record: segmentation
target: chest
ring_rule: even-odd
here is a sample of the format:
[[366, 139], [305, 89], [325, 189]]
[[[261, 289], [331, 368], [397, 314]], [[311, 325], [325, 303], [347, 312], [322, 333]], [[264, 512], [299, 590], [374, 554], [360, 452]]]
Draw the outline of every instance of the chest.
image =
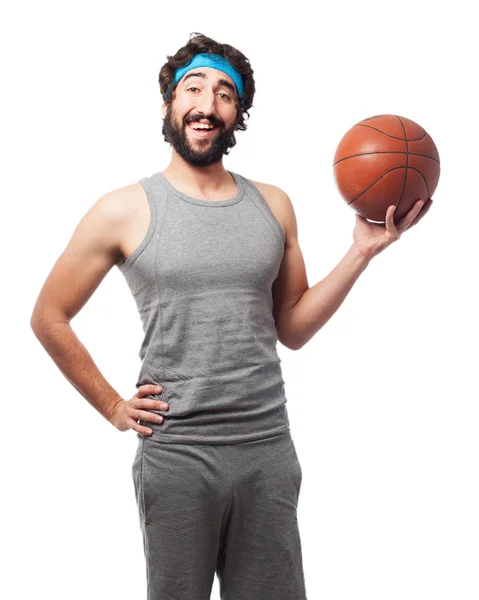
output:
[[223, 209], [208, 209], [183, 203], [167, 209], [160, 228], [154, 261], [155, 265], [154, 269], [160, 282], [160, 287], [181, 290], [214, 290], [231, 289], [269, 292], [277, 275], [283, 257], [284, 247], [282, 239], [253, 203], [244, 201]]
[[[137, 183], [137, 191], [135, 195], [134, 207], [127, 227], [122, 234], [121, 245], [122, 260], [118, 264], [123, 264], [134, 252], [144, 238], [148, 230], [150, 221], [150, 211], [148, 203], [143, 187]], [[214, 228], [219, 224], [212, 218], [209, 223], [200, 220], [195, 228], [194, 222], [190, 222], [191, 232], [201, 235], [201, 239], [195, 241], [203, 251], [202, 259], [210, 257], [211, 261], [216, 253], [211, 250], [221, 251], [223, 255], [227, 255], [229, 251], [225, 248], [214, 248], [208, 247], [214, 237]], [[280, 224], [284, 231], [284, 226], [281, 221], [282, 216], [269, 186], [255, 181], [254, 183], [261, 193], [273, 214]], [[232, 220], [230, 224], [225, 225], [224, 220], [221, 224], [222, 229], [236, 236], [242, 228], [240, 222]], [[254, 254], [254, 243], [248, 235], [244, 240]], [[210, 228], [210, 237], [206, 239], [202, 233]], [[214, 210], [209, 212], [214, 213]]]

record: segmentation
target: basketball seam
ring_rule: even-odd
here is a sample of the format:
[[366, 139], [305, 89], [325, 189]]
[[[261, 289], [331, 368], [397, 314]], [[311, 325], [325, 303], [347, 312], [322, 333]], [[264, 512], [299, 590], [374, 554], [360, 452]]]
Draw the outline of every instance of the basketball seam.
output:
[[397, 169], [401, 169], [404, 168], [404, 165], [400, 165], [392, 168], [387, 171], [383, 173], [374, 181], [367, 187], [357, 196], [352, 200], [347, 203], [348, 205], [355, 201], [365, 193], [372, 187], [381, 179], [386, 175], [392, 171]]
[[383, 114], [381, 115], [376, 115], [362, 120], [362, 121], [366, 121], [378, 118], [385, 116], [388, 116]]
[[[353, 200], [347, 201], [347, 205], [352, 204], [372, 187], [381, 179], [386, 175], [394, 170], [407, 168], [404, 164], [399, 166], [393, 167], [387, 171], [383, 173], [357, 196]], [[412, 170], [416, 171], [421, 175], [424, 180], [427, 190], [429, 198], [429, 189], [426, 178], [420, 170], [414, 167], [410, 166], [408, 168]]]
[[421, 137], [408, 139], [406, 138], [402, 138], [388, 134], [381, 130], [372, 126], [359, 123], [359, 124], [354, 125], [354, 127], [358, 127], [360, 126], [370, 128], [379, 132], [386, 136], [403, 141], [419, 141], [421, 140], [428, 135], [426, 131]]
[[409, 165], [409, 169], [416, 171], [420, 174], [423, 179], [426, 186], [428, 198], [429, 198], [429, 188], [427, 180], [423, 173], [418, 169], [414, 167], [410, 166]]
[[[407, 154], [403, 151], [377, 151], [375, 152], [366, 152], [348, 156], [340, 159], [333, 164], [333, 167], [339, 163], [345, 160], [356, 157], [361, 156], [380, 154]], [[439, 163], [439, 160], [431, 156], [413, 152], [409, 152], [410, 155], [425, 157], [435, 161]]]
[[403, 123], [401, 119], [397, 115], [397, 118], [399, 121], [403, 129], [405, 138], [406, 148], [406, 166], [405, 164], [406, 169], [402, 188], [400, 197], [395, 209], [396, 210], [398, 209], [401, 202], [403, 198], [404, 192], [406, 186], [408, 171], [409, 158], [408, 145], [407, 135], [406, 130]]

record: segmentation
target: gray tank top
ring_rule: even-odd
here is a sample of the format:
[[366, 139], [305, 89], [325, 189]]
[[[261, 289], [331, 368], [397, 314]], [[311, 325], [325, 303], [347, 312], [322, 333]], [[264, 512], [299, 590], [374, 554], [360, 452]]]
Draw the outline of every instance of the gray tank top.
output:
[[257, 187], [249, 180], [229, 170], [237, 185], [237, 193], [233, 198], [217, 201], [196, 199], [177, 190], [160, 171], [140, 180], [150, 207], [150, 223], [144, 238], [130, 257], [118, 267], [123, 274], [136, 302], [143, 327], [144, 337], [139, 354], [142, 364], [136, 385], [158, 384], [164, 387], [163, 393], [147, 396], [169, 402], [169, 411], [155, 410], [151, 411], [166, 417], [162, 424], [139, 421], [153, 430], [152, 438], [159, 442], [196, 444], [229, 444], [261, 439], [287, 432], [289, 428], [283, 377], [276, 348], [277, 338], [273, 315], [272, 285], [278, 274], [284, 251], [284, 232]]

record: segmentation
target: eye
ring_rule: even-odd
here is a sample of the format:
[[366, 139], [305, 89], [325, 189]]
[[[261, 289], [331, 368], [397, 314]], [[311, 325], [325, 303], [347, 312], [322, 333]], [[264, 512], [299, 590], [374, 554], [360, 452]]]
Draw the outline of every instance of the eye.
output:
[[[228, 94], [224, 93], [221, 93], [219, 94], [225, 97], [225, 99], [230, 100], [230, 96]], [[187, 91], [194, 90], [198, 90], [198, 88], [194, 86], [189, 86], [191, 87], [187, 88]]]

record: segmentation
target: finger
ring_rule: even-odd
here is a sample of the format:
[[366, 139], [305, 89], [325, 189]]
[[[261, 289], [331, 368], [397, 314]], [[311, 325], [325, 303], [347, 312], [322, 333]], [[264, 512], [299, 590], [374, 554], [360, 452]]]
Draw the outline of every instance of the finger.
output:
[[414, 220], [412, 224], [414, 225], [423, 218], [426, 213], [428, 212], [431, 207], [433, 202], [432, 198], [428, 198], [426, 202], [421, 209], [418, 215]]
[[152, 434], [154, 432], [150, 428], [142, 426], [132, 419], [128, 423], [131, 429], [143, 435], [148, 436]]
[[421, 201], [417, 201], [410, 210], [403, 218], [398, 225], [398, 229], [401, 234], [409, 228], [414, 220], [420, 212], [422, 207], [424, 203]]
[[164, 421], [164, 417], [155, 413], [141, 410], [135, 410], [130, 416], [136, 421], [141, 420], [145, 421], [149, 421], [157, 423], [161, 423]]
[[417, 224], [425, 215], [429, 210], [432, 205], [433, 201], [430, 197], [422, 207], [418, 214], [414, 219], [410, 226], [408, 227], [410, 228]]
[[169, 404], [165, 401], [146, 398], [133, 398], [130, 402], [130, 407], [129, 414], [134, 415], [136, 410], [142, 409], [159, 410], [169, 410]]
[[140, 398], [133, 406], [133, 407], [138, 409], [143, 408], [155, 410], [165, 410], [169, 408], [169, 404], [162, 400], [153, 400], [144, 398]]
[[391, 205], [387, 210], [386, 214], [385, 223], [387, 231], [396, 239], [399, 235], [394, 222], [394, 213], [396, 209], [396, 205]]
[[136, 395], [138, 398], [143, 397], [147, 395], [157, 394], [162, 392], [163, 390], [160, 386], [153, 384], [145, 384], [141, 386], [140, 386]]

